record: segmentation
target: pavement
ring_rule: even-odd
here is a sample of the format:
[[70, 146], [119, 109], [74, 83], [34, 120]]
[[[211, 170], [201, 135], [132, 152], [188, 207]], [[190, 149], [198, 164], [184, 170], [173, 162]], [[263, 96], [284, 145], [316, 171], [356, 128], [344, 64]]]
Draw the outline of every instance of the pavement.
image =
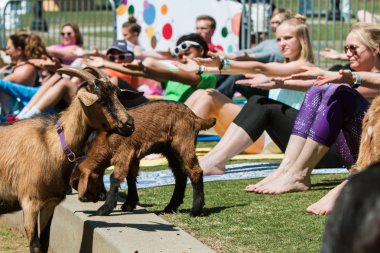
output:
[[[119, 252], [148, 253], [215, 253], [212, 249], [202, 243], [186, 232], [170, 223], [140, 207], [139, 207], [132, 213], [126, 213], [119, 210], [123, 200], [120, 201], [112, 214], [108, 216], [95, 216], [96, 210], [101, 206], [103, 202], [93, 203], [83, 203], [77, 200], [77, 194], [67, 195], [66, 200], [56, 207], [53, 219], [51, 231], [50, 246], [49, 252], [56, 253], [78, 252], [121, 253]], [[0, 216], [0, 221], [23, 232], [22, 217], [22, 212], [16, 212], [11, 214], [7, 214]]]

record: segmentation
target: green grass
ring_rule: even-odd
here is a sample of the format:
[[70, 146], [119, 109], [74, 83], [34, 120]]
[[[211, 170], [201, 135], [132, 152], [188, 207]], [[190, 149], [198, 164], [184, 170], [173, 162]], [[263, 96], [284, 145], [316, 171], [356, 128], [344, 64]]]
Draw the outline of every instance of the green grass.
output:
[[28, 252], [27, 241], [26, 239], [19, 231], [11, 229], [1, 223], [0, 224], [0, 252], [5, 253]]
[[[205, 196], [206, 204], [204, 210], [204, 216], [193, 218], [188, 214], [192, 204], [192, 190], [189, 184], [184, 202], [180, 207], [178, 213], [172, 214], [159, 214], [162, 218], [180, 227], [208, 245], [218, 252], [300, 252], [310, 253], [319, 251], [326, 218], [313, 215], [306, 213], [305, 208], [316, 201], [344, 179], [346, 175], [339, 174], [335, 175], [312, 175], [312, 190], [307, 192], [285, 194], [276, 196], [247, 193], [243, 190], [246, 185], [254, 183], [259, 180], [239, 180], [212, 182], [205, 183]], [[155, 188], [139, 189], [140, 204], [150, 211], [160, 213], [168, 202], [174, 186], [166, 186]]]
[[[233, 253], [242, 252], [303, 252], [308, 253], [320, 251], [320, 246], [326, 218], [309, 214], [305, 211], [306, 207], [315, 202], [323, 196], [347, 176], [343, 174], [336, 174], [332, 175], [312, 175], [312, 190], [307, 192], [286, 194], [277, 196], [248, 193], [244, 191], [245, 186], [259, 181], [260, 179], [205, 182], [205, 201], [204, 216], [193, 218], [188, 215], [192, 205], [192, 187], [188, 185], [184, 202], [180, 207], [178, 212], [174, 214], [164, 214], [160, 213], [169, 202], [174, 186], [167, 186], [151, 188], [139, 189], [140, 205], [152, 212], [156, 213], [166, 220], [185, 230], [218, 252], [229, 252]], [[196, 147], [213, 147], [217, 142], [199, 142]], [[144, 167], [143, 171], [166, 169], [168, 166], [157, 166], [148, 168]]]

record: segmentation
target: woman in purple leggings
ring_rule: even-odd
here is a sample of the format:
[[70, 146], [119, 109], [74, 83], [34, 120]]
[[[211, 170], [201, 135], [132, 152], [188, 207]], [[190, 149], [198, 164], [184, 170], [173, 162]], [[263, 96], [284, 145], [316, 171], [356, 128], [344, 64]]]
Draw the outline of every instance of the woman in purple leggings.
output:
[[[361, 122], [372, 98], [378, 94], [378, 89], [359, 87], [362, 79], [360, 74], [354, 73], [352, 79], [347, 84], [315, 86], [309, 89], [299, 112], [285, 153], [285, 157], [276, 171], [255, 185], [248, 185], [245, 190], [266, 194], [278, 194], [297, 191], [304, 191], [310, 189], [310, 174], [320, 160], [328, 151], [333, 143], [336, 147], [341, 160], [348, 168], [355, 163], [358, 155], [361, 131]], [[347, 36], [345, 50], [352, 69], [362, 72], [380, 72], [380, 27], [369, 24], [356, 24]], [[320, 200], [307, 208], [309, 212], [320, 215], [329, 213], [341, 188], [345, 185], [346, 181], [330, 191], [330, 192]], [[372, 88], [375, 86], [365, 85]]]

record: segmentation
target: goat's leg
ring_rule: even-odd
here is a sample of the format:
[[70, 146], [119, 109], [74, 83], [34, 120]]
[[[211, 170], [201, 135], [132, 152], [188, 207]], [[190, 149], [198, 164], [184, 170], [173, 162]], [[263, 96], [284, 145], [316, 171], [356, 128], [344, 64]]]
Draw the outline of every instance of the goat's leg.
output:
[[165, 207], [164, 212], [167, 213], [174, 213], [183, 202], [186, 186], [187, 180], [187, 176], [185, 172], [181, 162], [175, 155], [171, 154], [165, 154], [166, 157], [168, 161], [170, 168], [171, 168], [175, 178], [175, 185], [173, 193], [170, 201], [168, 205]]
[[122, 211], [127, 212], [131, 212], [135, 209], [137, 204], [139, 200], [137, 191], [136, 182], [137, 175], [139, 167], [139, 161], [135, 161], [131, 163], [131, 164], [129, 172], [127, 176], [128, 192], [127, 198], [126, 200], [121, 207]]
[[105, 203], [97, 210], [97, 214], [100, 215], [109, 215], [116, 206], [117, 204], [117, 196], [119, 187], [121, 182], [115, 178], [113, 172], [110, 176], [110, 189], [107, 195]]
[[29, 243], [30, 252], [33, 253], [37, 253], [41, 252], [40, 247], [40, 242], [38, 236], [38, 215], [39, 211], [35, 204], [34, 206], [32, 203], [28, 203], [24, 209], [23, 208], [24, 220], [24, 227]]
[[54, 202], [50, 202], [50, 203], [46, 205], [41, 209], [40, 214], [40, 240], [41, 248], [42, 252], [48, 252], [50, 237], [50, 230], [54, 212], [55, 208], [58, 203]]
[[204, 204], [204, 193], [203, 176], [203, 172], [200, 166], [197, 158], [195, 152], [195, 147], [194, 149], [194, 153], [190, 152], [185, 153], [183, 157], [183, 163], [192, 185], [193, 191], [193, 206], [191, 212], [190, 210], [190, 215], [193, 216], [198, 216], [201, 214]]

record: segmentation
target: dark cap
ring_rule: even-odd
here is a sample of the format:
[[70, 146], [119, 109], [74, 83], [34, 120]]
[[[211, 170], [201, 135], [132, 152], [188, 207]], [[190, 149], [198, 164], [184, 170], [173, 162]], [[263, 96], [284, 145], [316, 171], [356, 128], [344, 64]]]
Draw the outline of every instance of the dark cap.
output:
[[115, 50], [120, 52], [121, 53], [125, 53], [132, 52], [132, 51], [128, 49], [128, 43], [124, 40], [118, 40], [114, 42], [113, 42], [112, 46], [107, 50], [107, 54], [111, 53], [110, 52], [110, 51]]

